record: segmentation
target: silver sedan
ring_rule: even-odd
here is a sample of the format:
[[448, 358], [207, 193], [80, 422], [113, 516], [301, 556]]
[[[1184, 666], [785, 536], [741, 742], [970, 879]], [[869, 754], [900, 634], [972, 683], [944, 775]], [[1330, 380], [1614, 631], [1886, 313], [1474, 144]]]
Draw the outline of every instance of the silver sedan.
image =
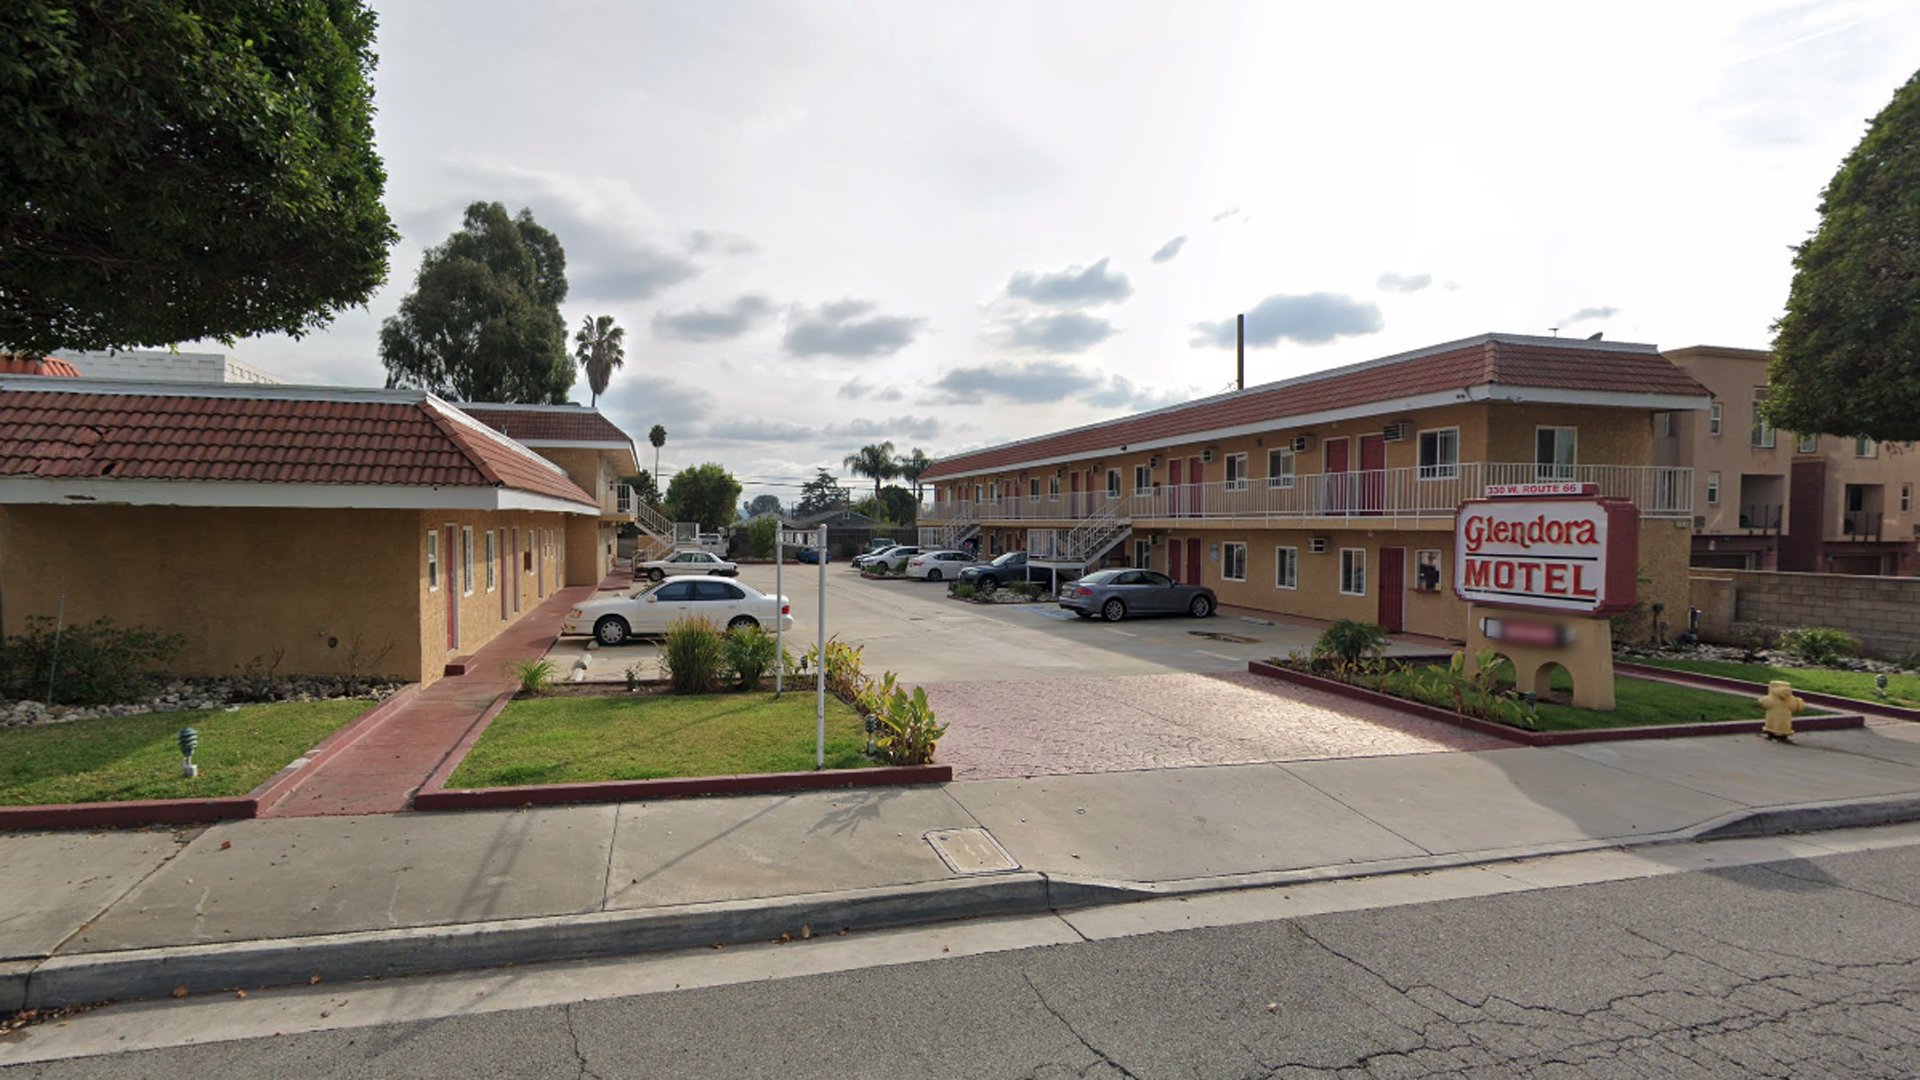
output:
[[1187, 614], [1197, 618], [1207, 617], [1215, 611], [1218, 603], [1212, 590], [1203, 586], [1178, 584], [1159, 572], [1141, 569], [1107, 569], [1088, 574], [1061, 588], [1058, 601], [1060, 607], [1073, 611], [1083, 619], [1098, 615], [1109, 621], [1118, 621], [1130, 615], [1153, 614]]

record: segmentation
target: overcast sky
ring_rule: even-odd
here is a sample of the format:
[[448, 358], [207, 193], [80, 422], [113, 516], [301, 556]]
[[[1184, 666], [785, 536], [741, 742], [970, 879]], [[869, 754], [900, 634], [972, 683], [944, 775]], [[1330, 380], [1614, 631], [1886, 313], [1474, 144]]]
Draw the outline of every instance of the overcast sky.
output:
[[244, 340], [229, 352], [299, 382], [380, 385], [377, 327], [411, 288], [422, 248], [445, 239], [475, 198], [528, 207], [566, 246], [572, 290], [566, 315], [613, 314], [628, 331], [628, 356], [602, 405], [631, 434], [666, 425], [665, 469], [718, 460], [758, 492], [801, 479], [880, 438], [940, 455], [1221, 391], [1233, 381], [1232, 316], [1248, 313], [1250, 385], [1496, 329], [1687, 345], [1767, 346], [1791, 276], [1790, 248], [1814, 226], [1819, 189], [1920, 58], [1920, 5], [1894, 2], [1332, 3], [729, 3], [414, 2], [381, 4], [376, 107], [391, 212], [402, 233], [387, 288], [324, 335]]

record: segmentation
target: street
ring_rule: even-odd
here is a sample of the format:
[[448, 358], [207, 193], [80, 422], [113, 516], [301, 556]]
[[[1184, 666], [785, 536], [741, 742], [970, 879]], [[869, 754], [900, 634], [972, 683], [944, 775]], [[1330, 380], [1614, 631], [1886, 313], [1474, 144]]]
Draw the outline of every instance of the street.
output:
[[[0, 1039], [0, 1059], [98, 1053], [131, 1043], [165, 1048], [18, 1065], [4, 1074], [15, 1078], [195, 1076], [970, 1076], [1485, 1076], [1892, 1077], [1916, 1075], [1920, 1038], [1920, 828], [1900, 827], [1618, 852], [1329, 885], [777, 945], [747, 946], [646, 960], [569, 965], [257, 994], [253, 1000], [159, 1002], [102, 1009]], [[500, 1008], [517, 995], [542, 1005]]]

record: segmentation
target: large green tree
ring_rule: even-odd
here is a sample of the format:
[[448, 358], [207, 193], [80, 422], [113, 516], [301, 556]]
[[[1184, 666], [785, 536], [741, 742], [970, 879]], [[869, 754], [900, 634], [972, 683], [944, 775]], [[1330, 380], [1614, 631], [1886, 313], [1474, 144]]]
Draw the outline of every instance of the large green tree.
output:
[[414, 290], [382, 325], [380, 347], [390, 386], [422, 387], [458, 400], [564, 404], [575, 379], [575, 367], [566, 350], [566, 325], [558, 307], [567, 295], [564, 251], [554, 234], [537, 223], [527, 209], [512, 217], [500, 203], [476, 202], [468, 206], [461, 229], [424, 254]]
[[613, 371], [622, 367], [624, 360], [624, 328], [617, 326], [611, 315], [585, 316], [581, 327], [575, 334], [575, 359], [586, 372], [592, 397], [589, 405], [597, 405], [597, 398], [605, 393]]
[[707, 463], [678, 472], [673, 478], [665, 495], [674, 521], [698, 523], [702, 529], [716, 528], [733, 521], [742, 486], [723, 466], [715, 463]]
[[854, 511], [888, 524], [904, 526], [915, 524], [918, 505], [911, 491], [896, 485], [888, 485], [882, 489], [878, 498], [865, 498], [851, 507]]
[[1784, 315], [1777, 324], [1765, 411], [1775, 426], [1798, 432], [1872, 437], [1882, 441], [1920, 440], [1920, 73], [1899, 90], [1846, 159], [1823, 193], [1818, 231], [1796, 249], [1794, 275]]
[[387, 279], [387, 249], [397, 236], [382, 202], [385, 174], [372, 134], [375, 15], [359, 0], [197, 0], [10, 0], [0, 4], [0, 346], [28, 352], [144, 346], [275, 332], [297, 335], [328, 324], [338, 310], [363, 303]]
[[765, 513], [778, 514], [784, 509], [778, 496], [771, 494], [761, 494], [743, 505], [743, 513], [747, 516]]
[[910, 486], [917, 501], [922, 495], [921, 477], [936, 462], [921, 449], [916, 447], [908, 455], [898, 458], [896, 462], [899, 476], [907, 481]]
[[804, 517], [847, 505], [848, 501], [847, 493], [838, 478], [826, 469], [819, 469], [815, 478], [803, 484], [799, 500], [794, 509], [795, 515]]
[[895, 458], [895, 446], [890, 440], [876, 444], [870, 444], [843, 459], [843, 466], [855, 474], [870, 477], [874, 483], [874, 498], [878, 501], [883, 481], [899, 475], [899, 466]]
[[659, 456], [661, 448], [665, 445], [668, 435], [667, 430], [662, 424], [654, 424], [649, 432], [648, 441], [655, 451], [655, 462], [654, 473], [657, 487], [659, 469]]

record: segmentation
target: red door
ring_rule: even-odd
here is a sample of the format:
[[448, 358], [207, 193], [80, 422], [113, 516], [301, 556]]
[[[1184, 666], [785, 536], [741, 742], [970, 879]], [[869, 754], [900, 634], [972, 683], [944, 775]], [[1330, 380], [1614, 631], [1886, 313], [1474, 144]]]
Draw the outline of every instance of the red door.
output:
[[443, 550], [447, 553], [442, 583], [446, 598], [447, 647], [449, 652], [456, 651], [460, 647], [459, 596], [456, 590], [460, 586], [458, 574], [461, 564], [456, 552], [456, 528], [450, 525], [444, 528]]
[[1350, 478], [1345, 475], [1349, 470], [1349, 440], [1345, 437], [1327, 440], [1324, 444], [1325, 466], [1325, 500], [1328, 513], [1345, 514], [1350, 503], [1347, 490]]
[[1380, 550], [1378, 621], [1381, 627], [1391, 633], [1402, 632], [1404, 624], [1405, 548], [1383, 546]]
[[1183, 580], [1184, 584], [1198, 585], [1202, 583], [1202, 542], [1194, 538], [1187, 543], [1187, 572]]
[[[1201, 516], [1203, 511], [1203, 482], [1202, 461], [1201, 457], [1190, 457], [1188, 463], [1189, 495], [1188, 499], [1189, 511], [1192, 516]], [[1197, 576], [1191, 583], [1198, 584]], [[1190, 561], [1190, 565], [1196, 565]]]
[[[1169, 511], [1167, 516], [1174, 517], [1184, 516], [1184, 505], [1181, 494], [1183, 471], [1180, 459], [1174, 459], [1169, 462], [1168, 469], [1167, 494]], [[1177, 577], [1177, 571], [1169, 574]]]
[[1081, 475], [1077, 472], [1070, 475], [1069, 517], [1076, 519], [1082, 517], [1081, 502]]
[[1183, 570], [1182, 557], [1182, 541], [1178, 539], [1169, 539], [1168, 544], [1168, 555], [1167, 572], [1169, 577], [1177, 583], [1181, 583]]
[[1384, 435], [1368, 435], [1362, 437], [1360, 443], [1360, 512], [1366, 514], [1380, 514], [1384, 506], [1385, 488], [1386, 446]]

